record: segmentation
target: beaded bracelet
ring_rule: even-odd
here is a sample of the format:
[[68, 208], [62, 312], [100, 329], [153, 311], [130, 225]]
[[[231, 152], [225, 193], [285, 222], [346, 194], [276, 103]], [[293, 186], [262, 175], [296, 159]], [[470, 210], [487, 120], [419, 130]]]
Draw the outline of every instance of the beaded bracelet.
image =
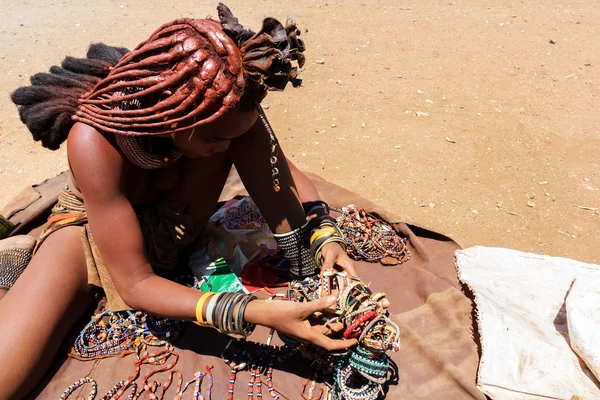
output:
[[389, 368], [389, 363], [386, 355], [383, 354], [375, 358], [366, 351], [358, 347], [350, 351], [349, 363], [358, 373], [370, 381], [376, 384], [382, 384], [386, 382], [387, 378], [387, 372]]
[[293, 276], [300, 278], [314, 275], [316, 271], [316, 266], [309, 250], [310, 232], [309, 222], [307, 221], [304, 225], [290, 232], [282, 234], [275, 234], [273, 235], [284, 256], [288, 259], [290, 266], [290, 271]]
[[343, 397], [343, 399], [348, 400], [376, 399], [380, 389], [379, 385], [367, 380], [364, 386], [356, 388], [350, 386], [350, 382], [352, 378], [353, 372], [353, 367], [349, 365], [337, 372], [337, 383], [340, 391]]
[[60, 397], [60, 400], [65, 400], [78, 388], [86, 384], [86, 383], [90, 383], [92, 387], [89, 395], [87, 400], [94, 400], [98, 391], [98, 387], [97, 382], [92, 378], [87, 376], [75, 382], [66, 389]]
[[374, 318], [379, 314], [375, 311], [371, 311], [363, 314], [354, 321], [352, 323], [343, 333], [343, 337], [347, 339], [359, 337], [362, 330], [358, 330], [359, 327]]

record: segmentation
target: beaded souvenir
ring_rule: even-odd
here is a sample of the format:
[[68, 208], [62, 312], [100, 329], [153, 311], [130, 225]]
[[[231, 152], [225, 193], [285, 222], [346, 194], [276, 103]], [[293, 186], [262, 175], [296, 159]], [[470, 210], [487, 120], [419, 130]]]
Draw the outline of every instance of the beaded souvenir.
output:
[[286, 300], [300, 302], [313, 301], [336, 292], [338, 296], [335, 307], [326, 311], [326, 315], [317, 315], [332, 332], [330, 336], [334, 338], [356, 338], [359, 344], [345, 353], [332, 353], [311, 344], [301, 343], [283, 334], [278, 335], [285, 344], [281, 352], [287, 357], [297, 353], [312, 361], [315, 368], [320, 372], [325, 383], [321, 387], [318, 396], [315, 392], [317, 377], [312, 380], [308, 379], [303, 385], [301, 395], [304, 400], [328, 400], [376, 400], [382, 391], [382, 385], [387, 382], [390, 363], [387, 351], [398, 351], [400, 346], [399, 327], [389, 318], [386, 310], [389, 305], [384, 293], [374, 293], [358, 278], [350, 277], [344, 272], [329, 270], [322, 272], [320, 276], [290, 283], [286, 295]]
[[349, 256], [356, 261], [381, 262], [385, 265], [392, 265], [401, 264], [411, 259], [411, 252], [407, 247], [407, 240], [399, 236], [391, 225], [384, 221], [368, 213], [364, 210], [354, 205], [349, 205], [340, 209], [332, 207], [330, 208], [342, 214], [337, 219], [337, 224], [343, 234], [347, 244], [347, 251]]

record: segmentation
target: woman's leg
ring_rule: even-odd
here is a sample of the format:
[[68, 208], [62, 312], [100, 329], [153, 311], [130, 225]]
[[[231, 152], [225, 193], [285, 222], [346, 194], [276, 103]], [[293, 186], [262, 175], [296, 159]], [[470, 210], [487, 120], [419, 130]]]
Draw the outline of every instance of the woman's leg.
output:
[[50, 235], [44, 242], [15, 284], [4, 296], [0, 302], [0, 399], [16, 399], [24, 397], [40, 380], [48, 369], [63, 338], [90, 304], [91, 296], [91, 288], [87, 283], [87, 272], [81, 237], [82, 227], [66, 227]]

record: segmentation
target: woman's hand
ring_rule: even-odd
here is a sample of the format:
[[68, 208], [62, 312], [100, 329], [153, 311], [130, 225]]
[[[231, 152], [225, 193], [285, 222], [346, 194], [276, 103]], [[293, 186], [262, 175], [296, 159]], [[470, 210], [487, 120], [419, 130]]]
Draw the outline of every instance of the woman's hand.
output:
[[358, 276], [354, 267], [354, 263], [348, 256], [345, 250], [336, 242], [332, 242], [325, 245], [321, 251], [322, 262], [321, 266], [321, 270], [327, 270], [332, 268], [337, 265], [343, 269], [349, 276], [356, 277]]
[[329, 351], [345, 349], [357, 344], [356, 339], [344, 340], [340, 340], [331, 339], [325, 335], [330, 331], [322, 325], [312, 325], [309, 320], [315, 312], [324, 310], [335, 304], [336, 296], [328, 296], [312, 302], [306, 302], [298, 303], [290, 301], [267, 301], [255, 300], [249, 303], [244, 315], [244, 319], [249, 322], [269, 327], [288, 336], [312, 343]]

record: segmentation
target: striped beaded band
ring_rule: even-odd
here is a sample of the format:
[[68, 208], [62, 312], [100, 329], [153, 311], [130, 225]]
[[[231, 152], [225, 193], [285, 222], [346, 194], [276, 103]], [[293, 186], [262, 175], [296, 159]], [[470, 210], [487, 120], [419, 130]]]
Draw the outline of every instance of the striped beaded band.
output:
[[336, 382], [343, 399], [346, 400], [372, 400], [377, 399], [380, 389], [380, 385], [368, 380], [366, 382], [363, 386], [356, 388], [349, 386], [353, 376], [353, 367], [349, 365], [337, 372], [337, 378]]
[[383, 354], [375, 358], [368, 352], [359, 347], [351, 350], [350, 355], [349, 362], [353, 367], [359, 371], [374, 377], [379, 378], [385, 377], [387, 374], [389, 363], [386, 355]]
[[274, 234], [274, 237], [283, 254], [289, 261], [291, 274], [297, 278], [300, 278], [314, 275], [317, 270], [309, 249], [310, 231], [308, 220], [303, 226], [284, 234]]

